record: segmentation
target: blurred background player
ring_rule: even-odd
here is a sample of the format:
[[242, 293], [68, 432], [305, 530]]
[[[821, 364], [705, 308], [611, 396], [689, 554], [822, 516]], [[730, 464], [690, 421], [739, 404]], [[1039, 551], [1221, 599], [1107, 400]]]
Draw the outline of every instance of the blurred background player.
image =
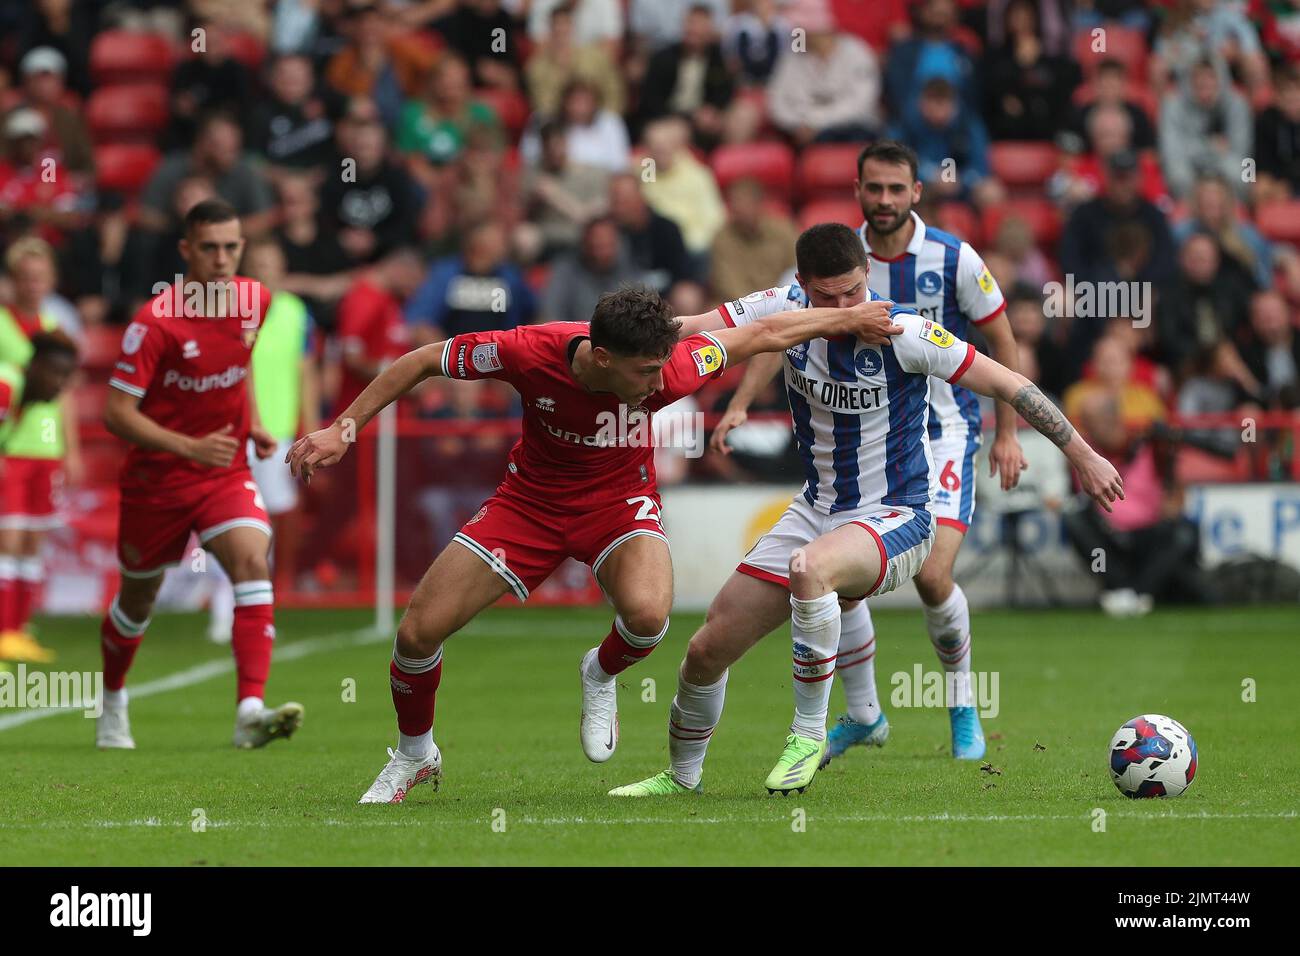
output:
[[667, 633], [672, 596], [672, 562], [661, 522], [650, 415], [717, 378], [728, 365], [763, 351], [781, 350], [820, 334], [880, 332], [882, 308], [813, 310], [750, 326], [678, 338], [681, 326], [658, 293], [628, 288], [602, 297], [589, 323], [565, 322], [493, 332], [470, 332], [408, 352], [380, 374], [331, 426], [295, 442], [290, 458], [294, 471], [309, 479], [316, 468], [337, 464], [361, 429], [384, 407], [430, 376], [466, 379], [497, 378], [516, 387], [525, 405], [524, 437], [515, 445], [499, 489], [435, 559], [410, 601], [397, 633], [390, 672], [400, 743], [360, 803], [399, 803], [419, 783], [441, 781], [441, 755], [431, 736], [445, 640], [508, 592], [522, 602], [568, 557], [587, 563], [617, 613], [609, 634], [583, 657], [580, 669], [583, 697], [580, 736], [585, 755], [595, 763], [610, 759], [618, 741], [616, 675], [649, 655]]
[[[37, 331], [26, 341], [29, 355], [23, 366], [0, 362], [0, 484], [5, 518], [35, 516], [51, 507], [45, 519], [54, 515], [49, 499], [51, 484], [35, 473], [33, 463], [51, 460], [10, 455], [13, 442], [29, 437], [30, 421], [44, 421], [75, 374], [77, 363], [77, 347], [63, 331]], [[46, 663], [52, 660], [55, 654], [39, 645], [26, 630], [40, 580], [39, 545], [43, 532], [19, 526], [5, 526], [0, 534], [6, 550], [0, 554], [0, 660]], [[35, 540], [35, 549], [28, 551], [25, 542]]]
[[118, 554], [121, 570], [120, 587], [101, 626], [105, 692], [103, 711], [97, 722], [96, 741], [100, 749], [134, 748], [127, 711], [126, 675], [145, 633], [165, 568], [180, 562], [192, 531], [234, 582], [235, 605], [232, 644], [237, 676], [237, 705], [233, 743], [240, 748], [258, 747], [294, 732], [302, 720], [302, 706], [291, 702], [271, 710], [263, 702], [275, 631], [268, 553], [272, 527], [243, 452], [250, 437], [260, 458], [273, 454], [277, 441], [260, 426], [247, 382], [251, 351], [271, 303], [271, 293], [258, 282], [235, 275], [244, 246], [238, 214], [225, 200], [213, 199], [198, 203], [186, 215], [179, 250], [186, 264], [186, 274], [139, 310], [125, 332], [104, 409], [107, 429], [132, 445], [122, 469]]
[[[27, 632], [28, 623], [46, 574], [41, 553], [48, 533], [58, 522], [58, 506], [65, 480], [77, 485], [81, 476], [80, 442], [72, 404], [56, 394], [47, 401], [29, 398], [20, 420], [15, 421], [4, 447], [6, 462], [3, 492], [0, 496], [0, 606], [0, 630], [9, 636], [6, 643], [13, 654], [25, 647], [33, 660], [50, 658]], [[13, 243], [7, 250], [4, 263], [14, 291], [11, 305], [0, 308], [0, 363], [26, 369], [34, 354], [32, 337], [60, 329], [59, 319], [44, 304], [57, 283], [53, 249], [44, 240], [28, 236]]]
[[[272, 530], [272, 569], [274, 585], [283, 588], [293, 587], [300, 534], [299, 498], [297, 485], [284, 462], [290, 445], [301, 434], [308, 434], [319, 427], [319, 384], [314, 357], [314, 322], [302, 299], [281, 287], [285, 273], [285, 256], [278, 244], [265, 238], [248, 243], [243, 260], [243, 272], [266, 287], [272, 297], [252, 352], [253, 393], [262, 427], [277, 443], [274, 453], [262, 459], [251, 449], [247, 460], [268, 514]], [[213, 579], [208, 637], [219, 644], [231, 641], [235, 610], [234, 589], [218, 563], [208, 567]]]

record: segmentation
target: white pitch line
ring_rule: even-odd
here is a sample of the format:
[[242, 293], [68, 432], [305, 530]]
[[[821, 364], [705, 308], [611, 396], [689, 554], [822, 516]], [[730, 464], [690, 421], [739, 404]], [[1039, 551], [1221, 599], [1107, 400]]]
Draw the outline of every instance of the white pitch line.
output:
[[[290, 824], [271, 821], [206, 821], [209, 828], [273, 830], [312, 827], [383, 828], [422, 826], [489, 826], [490, 819], [430, 819], [424, 816], [410, 816], [405, 819], [300, 819]], [[981, 823], [1063, 821], [1084, 822], [1092, 820], [1091, 814], [1027, 815], [980, 815], [943, 813], [930, 815], [891, 815], [885, 814], [820, 816], [809, 813], [808, 822], [843, 823]], [[540, 818], [524, 817], [512, 822], [524, 826], [641, 825], [702, 825], [774, 823], [789, 824], [785, 817], [696, 817], [674, 818], [637, 817], [615, 818], [556, 817]], [[0, 830], [190, 828], [193, 820], [164, 822], [155, 817], [122, 821], [68, 821], [51, 824], [36, 822], [0, 825]], [[1176, 820], [1299, 819], [1300, 811], [1279, 812], [1123, 814], [1112, 812], [1109, 817], [1132, 821]]]
[[[390, 635], [367, 628], [294, 641], [273, 651], [273, 663], [296, 660], [321, 652], [375, 643], [388, 639]], [[186, 669], [130, 688], [129, 694], [132, 701], [188, 687], [234, 671], [232, 659], [219, 659], [202, 663]], [[0, 718], [0, 732], [33, 722], [62, 714], [83, 714], [82, 708], [43, 708], [24, 710]]]

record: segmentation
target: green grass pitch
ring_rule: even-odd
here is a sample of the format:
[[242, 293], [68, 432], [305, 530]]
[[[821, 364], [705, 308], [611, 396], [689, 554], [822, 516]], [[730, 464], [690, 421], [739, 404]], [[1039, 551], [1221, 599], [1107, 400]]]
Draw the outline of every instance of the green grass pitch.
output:
[[[228, 650], [206, 643], [198, 615], [161, 615], [151, 627], [132, 675], [135, 752], [96, 752], [91, 721], [69, 712], [15, 725], [15, 710], [0, 710], [0, 865], [466, 865], [483, 864], [772, 865], [989, 864], [1142, 865], [1293, 864], [1300, 856], [1300, 723], [1296, 609], [1170, 610], [1142, 620], [1113, 621], [1091, 612], [979, 612], [974, 615], [974, 668], [1000, 673], [1000, 715], [985, 722], [991, 769], [950, 759], [944, 710], [890, 707], [890, 676], [919, 664], [938, 670], [919, 612], [878, 612], [877, 678], [894, 730], [883, 750], [855, 750], [821, 774], [806, 794], [768, 797], [761, 782], [780, 751], [791, 713], [788, 631], [772, 635], [732, 670], [724, 719], [713, 739], [702, 795], [634, 801], [607, 798], [608, 788], [642, 778], [667, 766], [666, 716], [683, 647], [701, 617], [682, 613], [656, 654], [620, 678], [621, 745], [611, 762], [593, 766], [583, 758], [577, 737], [580, 657], [609, 627], [607, 610], [494, 609], [448, 643], [435, 732], [445, 758], [443, 789], [420, 788], [401, 806], [356, 806], [396, 739], [387, 676], [389, 637], [359, 636], [367, 614], [282, 611], [269, 698], [304, 703], [306, 722], [296, 738], [250, 753], [230, 748], [234, 690]], [[1109, 781], [1106, 746], [1120, 723], [1142, 712], [1166, 713], [1185, 723], [1199, 743], [1199, 770], [1191, 790], [1174, 800], [1129, 801]], [[38, 626], [64, 669], [99, 669], [97, 621], [47, 618]], [[1257, 701], [1243, 702], [1243, 679], [1255, 680]], [[344, 700], [347, 679], [355, 680], [355, 701]], [[1105, 832], [1097, 832], [1095, 810], [1105, 811]]]

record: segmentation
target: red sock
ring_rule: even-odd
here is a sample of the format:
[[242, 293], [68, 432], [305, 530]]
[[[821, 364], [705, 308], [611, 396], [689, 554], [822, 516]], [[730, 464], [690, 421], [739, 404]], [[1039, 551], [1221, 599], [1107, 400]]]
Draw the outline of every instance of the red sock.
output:
[[390, 685], [400, 733], [415, 738], [431, 731], [434, 720], [436, 692], [440, 683], [442, 668], [441, 652], [440, 650], [429, 667], [426, 662], [404, 661], [408, 667], [428, 668], [416, 673], [412, 673], [400, 666], [395, 658], [390, 664]]
[[646, 657], [652, 652], [667, 631], [667, 621], [658, 635], [643, 637], [631, 634], [617, 617], [614, 626], [599, 646], [597, 658], [601, 668], [612, 677]]
[[[237, 674], [237, 702], [249, 697], [263, 698], [265, 685], [268, 680], [275, 632], [273, 603], [241, 604], [240, 588], [246, 583], [236, 585], [236, 604], [232, 629], [232, 648]], [[265, 583], [269, 593], [269, 584]]]
[[105, 689], [109, 691], [121, 690], [147, 626], [148, 619], [142, 625], [131, 621], [121, 613], [116, 596], [101, 625], [101, 650], [103, 665]]
[[[16, 629], [16, 609], [18, 598], [17, 594], [18, 582], [12, 575], [4, 573], [8, 569], [0, 566], [0, 631], [7, 631]], [[0, 562], [4, 562], [5, 558], [0, 558]]]
[[43, 583], [44, 573], [43, 565], [36, 559], [25, 559], [20, 564], [20, 574], [16, 582], [16, 596], [12, 616], [14, 629], [23, 630], [30, 620], [33, 609], [36, 605], [37, 595]]

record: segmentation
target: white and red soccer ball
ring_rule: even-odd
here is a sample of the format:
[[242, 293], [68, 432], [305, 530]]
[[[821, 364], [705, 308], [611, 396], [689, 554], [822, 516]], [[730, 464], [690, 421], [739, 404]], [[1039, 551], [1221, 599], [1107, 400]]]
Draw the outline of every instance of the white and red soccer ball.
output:
[[1124, 724], [1111, 739], [1110, 766], [1113, 781], [1119, 790], [1130, 798], [1177, 796], [1190, 786], [1197, 770], [1197, 747], [1191, 735], [1183, 725], [1167, 716], [1154, 713], [1136, 717]]

